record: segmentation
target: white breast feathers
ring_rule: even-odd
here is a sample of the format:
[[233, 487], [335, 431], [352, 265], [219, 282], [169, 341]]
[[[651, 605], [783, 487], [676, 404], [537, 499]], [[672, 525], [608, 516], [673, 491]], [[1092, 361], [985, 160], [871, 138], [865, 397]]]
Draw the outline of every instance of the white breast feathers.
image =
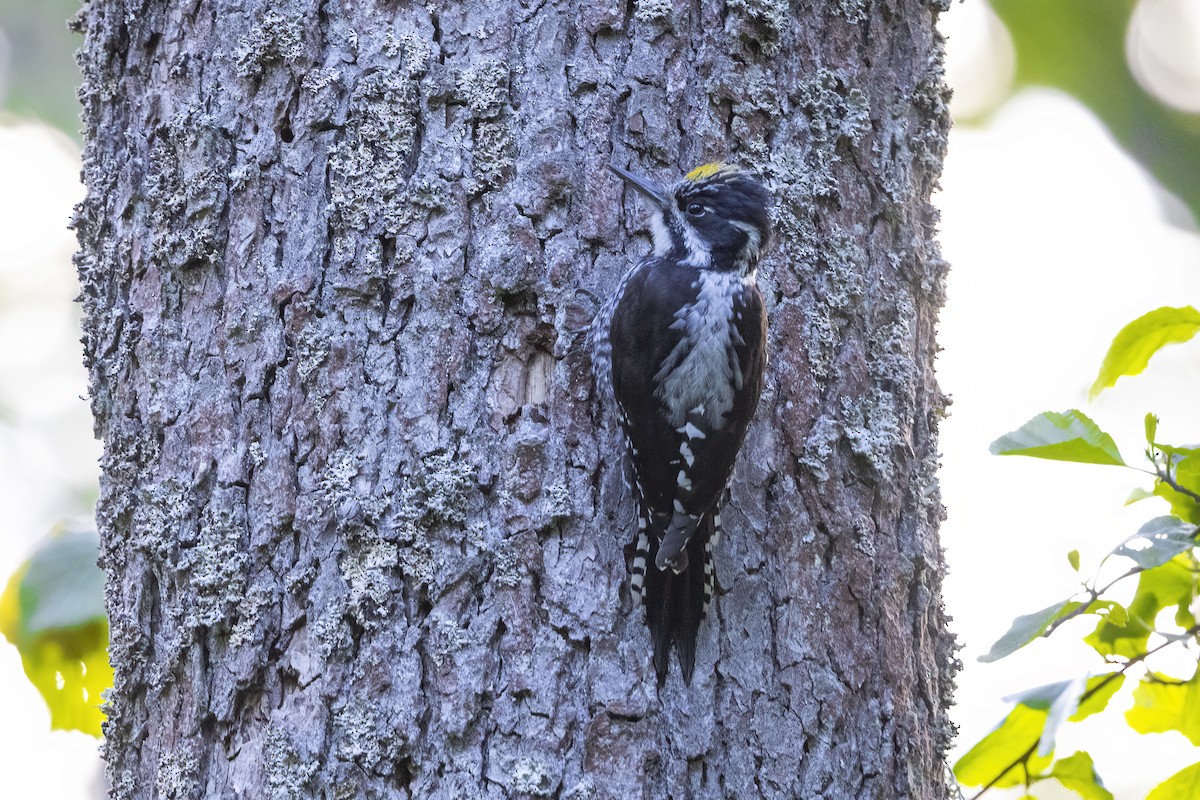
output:
[[747, 279], [735, 272], [706, 271], [699, 271], [697, 279], [699, 291], [696, 300], [677, 311], [671, 329], [682, 331], [683, 337], [664, 360], [654, 378], [657, 388], [654, 394], [665, 404], [669, 423], [676, 428], [684, 427], [689, 412], [699, 409], [715, 430], [723, 427], [725, 414], [732, 408], [735, 391], [742, 387], [743, 377], [735, 349], [743, 341], [734, 323], [734, 302], [745, 290]]

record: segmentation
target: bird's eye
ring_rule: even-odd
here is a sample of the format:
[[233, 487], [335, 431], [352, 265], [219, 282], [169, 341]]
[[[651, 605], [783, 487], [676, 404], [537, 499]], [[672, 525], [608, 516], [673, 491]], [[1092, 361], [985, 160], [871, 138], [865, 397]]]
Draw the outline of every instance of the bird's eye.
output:
[[687, 212], [690, 216], [697, 217], [703, 216], [706, 210], [704, 206], [698, 203], [690, 203], [687, 208]]

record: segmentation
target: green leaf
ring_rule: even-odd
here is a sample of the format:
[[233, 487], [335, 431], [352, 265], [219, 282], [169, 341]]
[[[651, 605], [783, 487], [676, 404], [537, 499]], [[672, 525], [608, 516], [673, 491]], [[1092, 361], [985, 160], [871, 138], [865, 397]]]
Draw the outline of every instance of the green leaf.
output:
[[1193, 563], [1186, 554], [1182, 554], [1163, 564], [1140, 573], [1138, 585], [1134, 598], [1127, 606], [1127, 619], [1116, 619], [1111, 613], [1099, 622], [1095, 630], [1083, 640], [1103, 656], [1135, 657], [1143, 653], [1156, 618], [1162, 609], [1176, 607], [1175, 623], [1186, 628], [1196, 623], [1190, 609], [1196, 588], [1196, 575], [1193, 569]]
[[1067, 554], [1067, 558], [1070, 565], [1074, 571], [1078, 572], [1080, 568], [1080, 555], [1078, 550], [1074, 549]]
[[1068, 757], [1057, 761], [1050, 774], [1066, 788], [1077, 793], [1086, 800], [1113, 800], [1113, 795], [1105, 789], [1095, 770], [1092, 757], [1087, 752], [1079, 751]]
[[1144, 420], [1145, 433], [1146, 441], [1153, 446], [1156, 436], [1157, 428], [1160, 420], [1154, 413], [1147, 413]]
[[1189, 681], [1183, 682], [1151, 671], [1133, 691], [1134, 706], [1126, 712], [1126, 719], [1130, 727], [1141, 733], [1154, 733], [1170, 731], [1180, 731], [1194, 744], [1200, 745], [1200, 670]]
[[1156, 492], [1139, 487], [1134, 489], [1133, 489], [1123, 504], [1127, 506], [1145, 499], [1156, 496]]
[[[1107, 673], [1087, 678], [1080, 678], [1048, 684], [1005, 697], [1005, 701], [1015, 701], [1032, 709], [1047, 712], [1047, 717], [1040, 737], [1037, 751], [1038, 755], [1047, 756], [1053, 752], [1058, 729], [1067, 721], [1079, 721], [1102, 710], [1123, 682], [1123, 676], [1118, 673]], [[1082, 704], [1079, 699], [1091, 692], [1094, 692]]]
[[1081, 678], [1066, 682], [1059, 694], [1052, 700], [1037, 752], [1041, 756], [1049, 756], [1054, 752], [1058, 730], [1061, 726], [1076, 710], [1079, 698], [1085, 690], [1087, 683], [1085, 679]]
[[66, 533], [48, 538], [15, 573], [0, 596], [0, 633], [19, 650], [27, 677], [41, 693], [50, 710], [52, 729], [78, 730], [99, 737], [101, 733], [101, 692], [112, 685], [113, 674], [107, 658], [108, 628], [103, 602], [103, 574], [97, 566], [98, 540], [94, 533]]
[[1200, 509], [1194, 499], [1183, 493], [1177, 491], [1166, 483], [1159, 481], [1155, 485], [1154, 495], [1162, 498], [1168, 502], [1172, 514], [1193, 523], [1200, 524]]
[[1114, 555], [1128, 557], [1144, 569], [1151, 569], [1161, 565], [1195, 546], [1196, 525], [1185, 522], [1174, 516], [1160, 516], [1144, 524], [1135, 535], [1112, 551]]
[[[1176, 463], [1173, 472], [1174, 479], [1180, 486], [1196, 494], [1200, 494], [1200, 456], [1191, 456], [1182, 459]], [[1197, 502], [1193, 498], [1193, 503]]]
[[1084, 691], [1084, 679], [1062, 681], [1038, 686], [1003, 697], [1006, 702], [1016, 702], [1037, 710], [1050, 710], [1054, 703], [1076, 684], [1078, 689], [1075, 693], [1076, 698]]
[[1048, 715], [1046, 710], [1032, 708], [1019, 702], [999, 726], [973, 746], [954, 766], [954, 773], [959, 782], [968, 786], [982, 786], [996, 779], [994, 785], [1000, 788], [1021, 785], [1025, 780], [1024, 770], [1010, 767], [1019, 758], [1029, 753], [1026, 763], [1030, 775], [1039, 774], [1050, 764], [1050, 756], [1039, 756], [1035, 751]]
[[1088, 679], [1086, 692], [1094, 692], [1079, 703], [1074, 713], [1068, 719], [1073, 722], [1081, 721], [1094, 714], [1104, 710], [1111, 699], [1123, 684], [1125, 676], [1120, 673], [1111, 673], [1092, 677]]
[[97, 565], [99, 541], [94, 532], [66, 532], [44, 541], [30, 558], [20, 589], [21, 595], [22, 624], [26, 634], [36, 634], [84, 625], [106, 618], [104, 603], [104, 575]]
[[1020, 649], [1043, 634], [1049, 626], [1059, 619], [1073, 612], [1082, 604], [1077, 601], [1064, 600], [1042, 610], [1016, 618], [1009, 630], [995, 643], [987, 654], [979, 657], [979, 661], [987, 663], [1001, 659]]
[[1187, 457], [1200, 455], [1200, 448], [1195, 445], [1179, 446], [1170, 445], [1159, 443], [1153, 443], [1154, 448], [1165, 454]]
[[1145, 369], [1151, 357], [1165, 345], [1190, 340], [1200, 329], [1200, 311], [1189, 306], [1180, 308], [1164, 307], [1148, 313], [1126, 325], [1115, 337], [1104, 359], [1098, 376], [1089, 391], [1089, 399], [1094, 399], [1105, 389], [1113, 386], [1120, 377], [1136, 375]]
[[1158, 785], [1147, 795], [1146, 800], [1194, 800], [1200, 796], [1200, 762], [1183, 769]]
[[1085, 613], [1101, 616], [1116, 625], [1124, 625], [1128, 619], [1128, 610], [1118, 602], [1109, 600], [1097, 600], [1090, 603]]
[[997, 455], [1019, 455], [1072, 462], [1126, 466], [1112, 438], [1080, 411], [1073, 409], [1062, 413], [1045, 412], [1035, 417], [1020, 428], [994, 441], [990, 447], [990, 452]]

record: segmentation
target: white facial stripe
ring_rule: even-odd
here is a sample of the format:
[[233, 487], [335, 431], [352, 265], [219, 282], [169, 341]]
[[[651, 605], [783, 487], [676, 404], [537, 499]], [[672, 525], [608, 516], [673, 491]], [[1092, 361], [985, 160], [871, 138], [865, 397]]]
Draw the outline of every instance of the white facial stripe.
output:
[[670, 252], [672, 245], [672, 238], [669, 229], [664, 221], [662, 212], [656, 208], [651, 210], [650, 219], [650, 225], [653, 241], [653, 254], [657, 257], [664, 257]]
[[696, 231], [676, 210], [675, 215], [683, 232], [684, 244], [687, 251], [687, 256], [682, 263], [699, 268], [707, 268], [712, 262], [711, 252], [706, 242], [700, 237]]

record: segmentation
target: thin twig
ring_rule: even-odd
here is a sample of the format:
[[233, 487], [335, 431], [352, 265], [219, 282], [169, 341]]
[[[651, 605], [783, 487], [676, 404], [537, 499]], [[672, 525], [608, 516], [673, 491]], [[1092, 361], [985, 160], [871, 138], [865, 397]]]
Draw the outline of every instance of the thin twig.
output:
[[1087, 588], [1087, 592], [1090, 596], [1086, 602], [1081, 602], [1079, 607], [1053, 622], [1041, 636], [1043, 638], [1049, 637], [1059, 626], [1068, 621], [1087, 612], [1091, 605], [1118, 583], [1123, 580], [1143, 572], [1144, 568], [1139, 566], [1135, 566], [1111, 581], [1101, 589]]
[[1189, 497], [1200, 503], [1200, 494], [1179, 484], [1170, 474], [1168, 470], [1161, 468], [1156, 468], [1156, 474], [1159, 479], [1166, 483], [1177, 492]]

